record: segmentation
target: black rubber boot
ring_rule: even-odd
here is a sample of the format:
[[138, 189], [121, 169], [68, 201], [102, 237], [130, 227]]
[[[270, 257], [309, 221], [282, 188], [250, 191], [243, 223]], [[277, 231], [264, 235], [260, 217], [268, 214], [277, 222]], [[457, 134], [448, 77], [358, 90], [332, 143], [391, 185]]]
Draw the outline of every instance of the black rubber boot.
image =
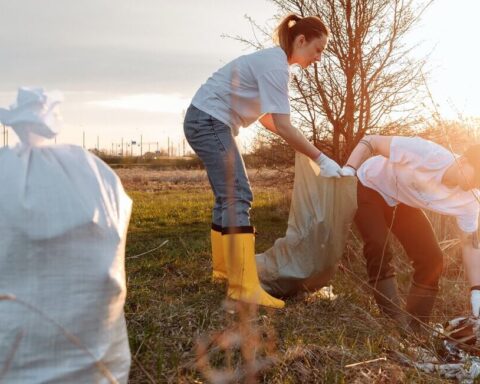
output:
[[418, 287], [414, 282], [412, 284], [407, 298], [406, 311], [411, 315], [409, 318], [409, 326], [411, 330], [417, 333], [424, 333], [428, 331], [422, 326], [422, 323], [428, 324], [430, 317], [436, 298], [438, 290], [433, 288]]
[[386, 315], [395, 321], [399, 326], [403, 328], [407, 326], [407, 320], [399, 294], [395, 276], [375, 282], [377, 283], [371, 285], [375, 300], [380, 310]]

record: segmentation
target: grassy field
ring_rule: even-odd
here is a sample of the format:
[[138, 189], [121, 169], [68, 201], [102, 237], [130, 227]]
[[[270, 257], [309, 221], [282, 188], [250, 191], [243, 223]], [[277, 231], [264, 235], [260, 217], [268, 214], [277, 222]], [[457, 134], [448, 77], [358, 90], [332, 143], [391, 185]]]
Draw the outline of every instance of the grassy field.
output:
[[[391, 356], [391, 350], [409, 353], [409, 347], [417, 345], [413, 335], [402, 336], [378, 311], [363, 284], [365, 272], [361, 255], [361, 244], [353, 232], [342, 262], [341, 268], [332, 283], [336, 298], [326, 297], [318, 292], [289, 299], [284, 310], [240, 311], [232, 315], [225, 300], [225, 285], [211, 282], [210, 242], [209, 238], [210, 214], [213, 198], [203, 171], [156, 171], [116, 169], [134, 203], [127, 244], [127, 268], [128, 290], [126, 313], [133, 360], [130, 383], [180, 383], [229, 382], [225, 377], [232, 374], [241, 382], [291, 383], [440, 383], [448, 381], [399, 365]], [[268, 172], [250, 172], [255, 198], [251, 219], [258, 229], [257, 252], [269, 248], [277, 237], [282, 237], [286, 228], [292, 179], [286, 175], [278, 177]], [[458, 250], [441, 234], [447, 257], [441, 293], [433, 314], [433, 321], [441, 322], [467, 312], [467, 297]], [[396, 245], [398, 253], [399, 280], [403, 292], [407, 291], [411, 267]], [[166, 244], [157, 250], [140, 256], [136, 256], [159, 246], [167, 240]], [[437, 218], [436, 227], [445, 229], [445, 223]]]

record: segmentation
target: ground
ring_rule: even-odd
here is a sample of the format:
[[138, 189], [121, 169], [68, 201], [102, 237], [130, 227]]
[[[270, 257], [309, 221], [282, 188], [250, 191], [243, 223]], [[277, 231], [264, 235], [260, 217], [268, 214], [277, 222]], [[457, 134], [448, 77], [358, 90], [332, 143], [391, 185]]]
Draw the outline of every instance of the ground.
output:
[[[225, 284], [211, 282], [210, 238], [210, 212], [213, 200], [204, 171], [158, 171], [139, 168], [129, 169], [116, 169], [134, 203], [127, 244], [127, 290], [126, 316], [133, 360], [130, 379], [131, 384], [148, 383], [260, 382], [268, 383], [443, 383], [442, 379], [400, 365], [392, 356], [392, 351], [408, 352], [407, 347], [417, 344], [413, 335], [401, 335], [390, 322], [380, 315], [364, 285], [365, 273], [361, 253], [361, 242], [353, 231], [338, 272], [332, 282], [335, 298], [318, 292], [289, 299], [284, 310], [253, 310], [240, 308], [232, 315], [229, 310], [231, 304], [225, 301]], [[257, 252], [265, 250], [271, 246], [276, 238], [283, 236], [286, 228], [292, 184], [291, 175], [272, 172], [249, 170], [255, 198], [251, 216], [259, 232], [256, 241]], [[440, 296], [434, 310], [432, 321], [441, 323], [448, 319], [468, 312], [467, 293], [455, 240], [447, 236], [449, 222], [434, 216], [432, 220], [446, 251], [446, 263]], [[393, 245], [397, 253], [398, 279], [403, 292], [407, 290], [411, 268], [398, 246]], [[425, 347], [433, 349], [435, 345], [423, 340]], [[164, 245], [152, 252], [142, 254], [158, 247], [168, 240]]]

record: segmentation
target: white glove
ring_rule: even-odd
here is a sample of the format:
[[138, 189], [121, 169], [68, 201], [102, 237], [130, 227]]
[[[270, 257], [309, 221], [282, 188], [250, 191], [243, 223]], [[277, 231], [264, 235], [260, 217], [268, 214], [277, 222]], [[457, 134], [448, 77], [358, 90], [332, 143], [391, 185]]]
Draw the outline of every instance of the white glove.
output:
[[341, 174], [341, 169], [339, 165], [333, 160], [328, 157], [322, 153], [316, 160], [315, 158], [315, 162], [320, 168], [321, 175], [328, 178], [332, 177], [335, 178], [340, 178]]
[[347, 165], [343, 167], [342, 167], [341, 171], [341, 175], [344, 176], [355, 176], [356, 174], [356, 170], [353, 168]]
[[475, 289], [471, 291], [471, 301], [472, 313], [474, 317], [478, 317], [480, 312], [480, 290]]

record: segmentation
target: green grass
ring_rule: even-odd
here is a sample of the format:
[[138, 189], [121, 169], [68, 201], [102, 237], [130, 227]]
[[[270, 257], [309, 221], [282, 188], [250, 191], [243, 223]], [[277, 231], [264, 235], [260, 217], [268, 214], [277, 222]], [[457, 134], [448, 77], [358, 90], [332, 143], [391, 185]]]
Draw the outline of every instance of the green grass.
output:
[[[155, 193], [137, 190], [128, 191], [134, 202], [127, 243], [127, 279], [128, 290], [126, 313], [133, 361], [129, 383], [197, 383], [208, 382], [204, 375], [215, 373], [207, 368], [198, 369], [196, 347], [199, 340], [207, 340], [211, 368], [223, 370], [228, 366], [239, 367], [246, 362], [240, 351], [242, 343], [257, 351], [258, 358], [268, 358], [272, 363], [257, 376], [258, 382], [273, 383], [393, 383], [397, 382], [442, 383], [441, 379], [403, 367], [391, 361], [386, 361], [350, 368], [345, 365], [386, 356], [388, 350], [399, 349], [405, 341], [391, 325], [380, 316], [370, 297], [346, 270], [338, 272], [332, 283], [338, 296], [336, 300], [327, 300], [315, 294], [289, 299], [286, 308], [280, 311], [269, 311], [262, 309], [257, 313], [232, 315], [225, 311], [224, 303], [226, 286], [211, 281], [210, 240], [210, 214], [213, 198], [210, 189], [187, 186]], [[258, 229], [257, 252], [269, 248], [276, 238], [283, 236], [288, 218], [289, 192], [271, 188], [254, 188], [255, 198], [251, 219]], [[435, 314], [439, 320], [448, 318], [465, 308], [464, 287], [459, 279], [458, 260], [447, 263], [445, 283]], [[353, 270], [358, 279], [364, 277], [365, 273], [357, 243], [352, 241], [342, 263], [349, 270]], [[214, 336], [233, 334], [242, 336], [238, 345], [224, 349]], [[399, 261], [403, 271], [399, 277], [404, 291], [408, 282], [408, 266], [405, 261]], [[166, 240], [167, 244], [158, 250], [136, 258], [128, 258], [155, 248]], [[452, 291], [458, 296], [453, 307], [447, 296]]]

